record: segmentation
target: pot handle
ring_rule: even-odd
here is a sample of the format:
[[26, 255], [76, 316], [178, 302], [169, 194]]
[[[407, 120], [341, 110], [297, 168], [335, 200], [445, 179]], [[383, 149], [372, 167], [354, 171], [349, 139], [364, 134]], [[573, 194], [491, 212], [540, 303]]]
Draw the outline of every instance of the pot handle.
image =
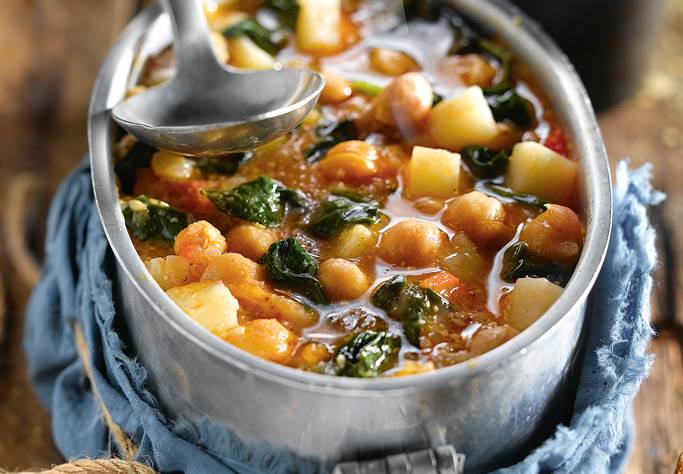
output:
[[393, 455], [381, 459], [359, 462], [348, 462], [337, 464], [331, 474], [460, 474], [464, 473], [465, 455], [457, 453], [453, 446], [447, 445], [436, 448], [408, 453]]

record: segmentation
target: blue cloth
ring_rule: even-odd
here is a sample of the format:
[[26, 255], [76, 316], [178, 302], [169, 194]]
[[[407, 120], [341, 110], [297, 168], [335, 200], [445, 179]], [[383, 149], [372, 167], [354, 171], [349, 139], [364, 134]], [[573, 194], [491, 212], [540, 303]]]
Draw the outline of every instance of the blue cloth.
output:
[[[24, 344], [34, 387], [44, 405], [51, 410], [54, 440], [65, 458], [106, 457], [117, 452], [102, 421], [98, 401], [84, 374], [74, 343], [73, 321], [79, 321], [88, 345], [97, 391], [114, 419], [139, 447], [138, 461], [151, 462], [158, 471], [195, 473], [212, 472], [257, 473], [312, 472], [328, 470], [283, 452], [276, 452], [265, 446], [244, 446], [234, 435], [208, 422], [197, 425], [165, 417], [146, 385], [146, 370], [128, 353], [116, 330], [117, 321], [112, 296], [113, 256], [106, 241], [93, 200], [89, 169], [85, 163], [67, 178], [57, 194], [49, 217], [45, 269], [29, 303]], [[623, 472], [633, 438], [633, 425], [630, 415], [631, 403], [653, 360], [644, 352], [651, 337], [649, 295], [652, 284], [650, 273], [655, 263], [654, 233], [646, 217], [647, 206], [657, 203], [663, 197], [650, 187], [650, 167], [629, 171], [624, 162], [618, 168], [615, 198], [615, 225], [608, 258], [591, 299], [589, 311], [591, 326], [571, 425], [557, 428], [556, 433], [521, 463], [500, 472]]]

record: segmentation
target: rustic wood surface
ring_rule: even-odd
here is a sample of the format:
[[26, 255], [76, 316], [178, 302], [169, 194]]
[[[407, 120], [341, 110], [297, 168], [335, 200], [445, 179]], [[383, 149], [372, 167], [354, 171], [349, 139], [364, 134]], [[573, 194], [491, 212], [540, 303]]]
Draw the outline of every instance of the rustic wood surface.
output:
[[[85, 117], [89, 95], [99, 64], [114, 38], [141, 2], [133, 0], [1, 0], [0, 5], [0, 44], [4, 44], [0, 78], [0, 141], [3, 147], [0, 162], [0, 203], [6, 204], [12, 189], [21, 194], [28, 184], [17, 180], [19, 173], [32, 173], [26, 208], [28, 216], [5, 213], [0, 223], [0, 286], [0, 347], [0, 467], [10, 470], [45, 467], [62, 461], [50, 435], [50, 420], [30, 390], [21, 345], [23, 314], [30, 288], [31, 270], [26, 271], [27, 262], [17, 262], [17, 246], [25, 245], [40, 255], [43, 230], [42, 224], [49, 199], [61, 179], [80, 159], [86, 148]], [[665, 23], [646, 82], [638, 96], [623, 105], [601, 115], [600, 120], [612, 164], [629, 155], [635, 164], [650, 162], [655, 164], [655, 184], [668, 193], [668, 201], [652, 213], [659, 230], [660, 261], [654, 297], [655, 309], [653, 319], [659, 334], [651, 348], [657, 359], [653, 372], [636, 400], [635, 411], [638, 427], [637, 445], [629, 467], [629, 473], [673, 473], [683, 446], [683, 288], [683, 266], [679, 265], [679, 256], [683, 250], [683, 82], [683, 0], [670, 0]], [[26, 239], [12, 237], [12, 227], [23, 218], [28, 219], [30, 234]]]

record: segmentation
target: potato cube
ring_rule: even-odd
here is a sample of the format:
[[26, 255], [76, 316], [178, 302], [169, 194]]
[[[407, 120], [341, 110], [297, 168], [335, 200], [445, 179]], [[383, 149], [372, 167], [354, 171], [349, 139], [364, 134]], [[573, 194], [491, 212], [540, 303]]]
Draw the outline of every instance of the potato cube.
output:
[[256, 319], [234, 328], [227, 333], [225, 339], [233, 345], [254, 355], [270, 361], [281, 363], [286, 361], [292, 353], [296, 345], [297, 339], [296, 335], [283, 326], [281, 323], [274, 319]]
[[432, 110], [429, 122], [429, 132], [439, 146], [454, 151], [459, 151], [468, 146], [477, 145], [486, 145], [497, 137], [498, 132], [495, 119], [481, 88], [476, 85], [467, 89], [458, 96], [442, 101]]
[[230, 60], [231, 64], [238, 68], [256, 70], [269, 70], [274, 68], [277, 64], [275, 58], [255, 44], [251, 39], [246, 36], [239, 37], [228, 39], [229, 46]]
[[526, 142], [515, 145], [511, 156], [505, 179], [508, 187], [517, 192], [533, 194], [556, 203], [570, 206], [575, 203], [577, 191], [577, 174], [578, 170], [577, 163], [572, 161], [542, 145], [534, 142]]
[[216, 335], [223, 338], [230, 329], [238, 325], [237, 315], [239, 304], [228, 289], [222, 282], [204, 281], [170, 289], [167, 293], [179, 307], [198, 323]]
[[519, 331], [522, 331], [530, 326], [542, 316], [555, 302], [562, 294], [564, 290], [559, 286], [551, 282], [544, 278], [520, 278], [516, 282], [512, 292], [505, 296], [502, 302], [502, 313], [506, 323]]
[[296, 37], [299, 48], [310, 53], [328, 54], [336, 52], [340, 47], [342, 39], [341, 31], [342, 11], [342, 0], [299, 0], [299, 12], [296, 27]]
[[424, 197], [447, 198], [454, 196], [458, 191], [460, 172], [460, 155], [444, 150], [417, 146], [413, 148], [412, 156], [407, 169], [407, 181], [406, 194], [411, 197]]
[[333, 248], [333, 253], [338, 257], [348, 259], [359, 258], [370, 252], [375, 246], [377, 242], [377, 235], [364, 225], [355, 225], [344, 230], [336, 239]]

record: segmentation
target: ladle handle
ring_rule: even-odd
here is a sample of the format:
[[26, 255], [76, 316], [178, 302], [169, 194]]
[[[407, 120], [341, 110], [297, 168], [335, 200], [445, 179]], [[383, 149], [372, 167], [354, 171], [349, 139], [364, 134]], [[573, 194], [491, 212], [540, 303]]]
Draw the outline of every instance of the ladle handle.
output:
[[201, 0], [161, 0], [161, 4], [170, 17], [174, 33], [174, 52], [176, 57], [178, 78], [189, 77], [200, 77], [210, 70], [220, 67], [212, 48], [208, 26], [202, 5]]

